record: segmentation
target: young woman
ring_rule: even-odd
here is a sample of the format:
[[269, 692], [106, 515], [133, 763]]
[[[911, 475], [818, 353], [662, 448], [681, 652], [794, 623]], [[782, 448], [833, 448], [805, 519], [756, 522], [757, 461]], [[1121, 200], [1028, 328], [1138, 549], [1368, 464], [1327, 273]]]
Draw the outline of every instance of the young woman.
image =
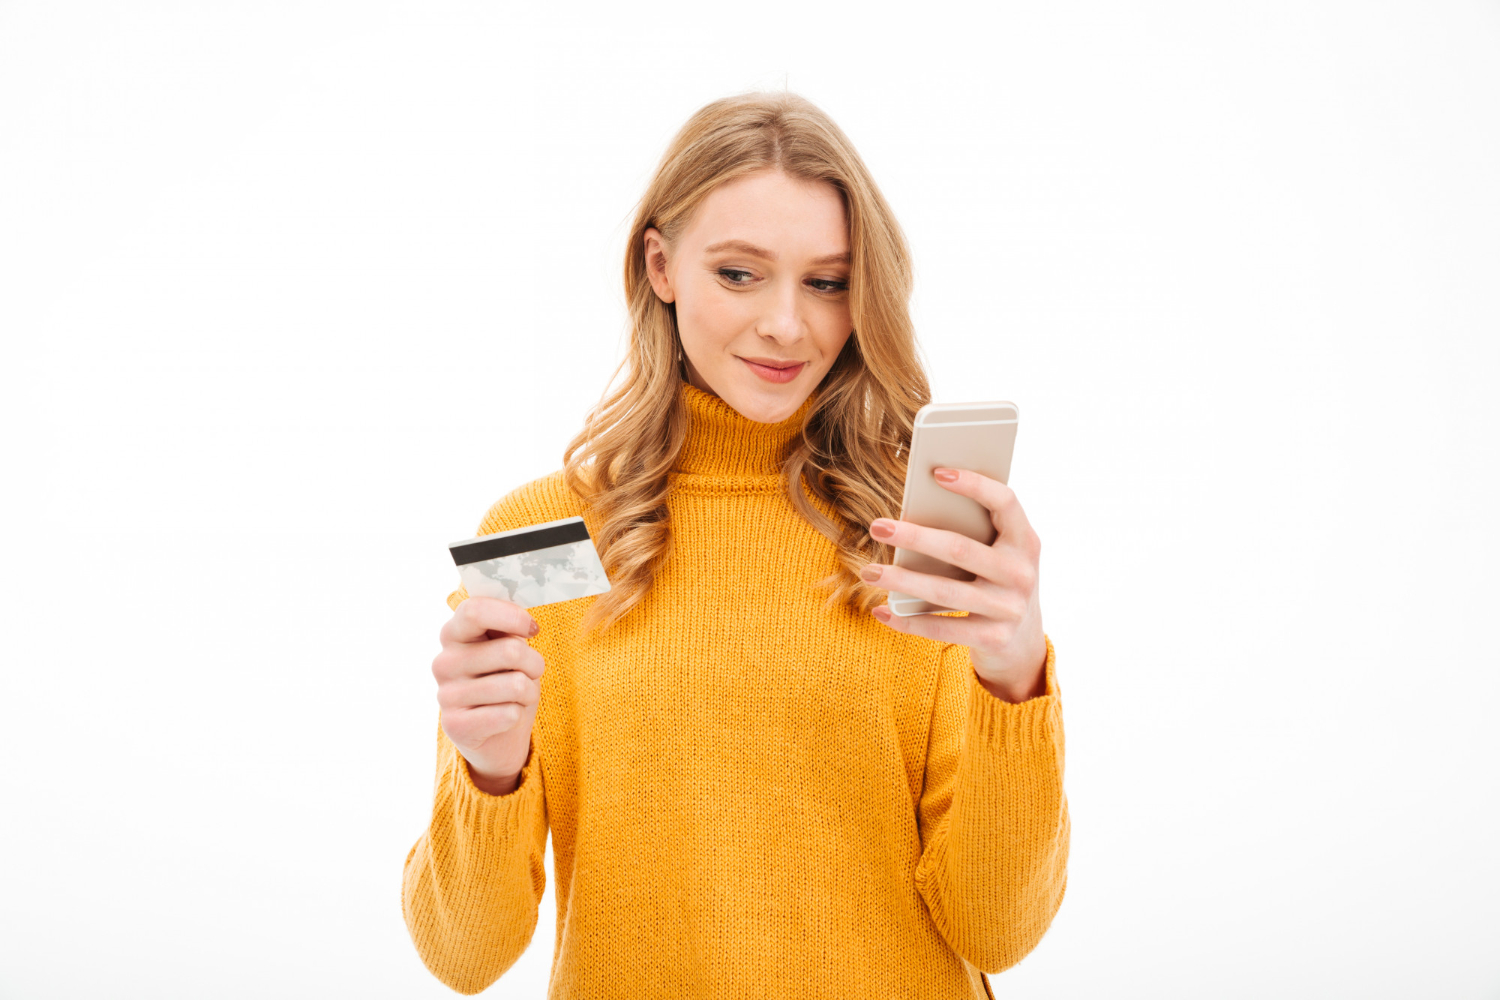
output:
[[[1017, 963], [1044, 935], [1063, 898], [1069, 838], [1059, 694], [1037, 599], [1039, 541], [1010, 489], [967, 470], [937, 470], [944, 486], [986, 505], [1000, 534], [992, 545], [897, 520], [915, 411], [930, 399], [906, 307], [912, 280], [906, 244], [889, 208], [847, 138], [820, 110], [798, 96], [753, 94], [714, 102], [695, 114], [671, 144], [640, 205], [626, 254], [625, 282], [633, 329], [623, 383], [599, 403], [553, 474], [518, 488], [488, 510], [480, 535], [581, 514], [613, 583], [607, 594], [533, 608], [454, 591], [433, 669], [441, 707], [434, 812], [405, 863], [402, 910], [422, 960], [450, 988], [474, 994], [498, 979], [529, 946], [545, 884], [545, 838], [553, 836], [558, 914], [549, 997], [987, 997], [985, 976]], [[896, 546], [941, 557], [977, 575], [967, 584], [885, 566]], [[880, 603], [891, 588], [968, 612], [895, 618]]]

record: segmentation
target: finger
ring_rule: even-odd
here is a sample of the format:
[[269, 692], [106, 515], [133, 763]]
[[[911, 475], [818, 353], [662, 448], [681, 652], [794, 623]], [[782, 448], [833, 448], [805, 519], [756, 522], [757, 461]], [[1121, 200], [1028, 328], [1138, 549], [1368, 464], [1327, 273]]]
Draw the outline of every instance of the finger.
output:
[[[951, 491], [975, 499], [991, 512], [991, 519], [1003, 542], [1029, 550], [1039, 547], [1039, 542], [1013, 490], [1005, 484], [972, 471], [936, 468], [933, 473], [940, 485]], [[936, 476], [940, 473], [956, 472], [956, 478], [949, 482]]]
[[871, 536], [892, 546], [931, 556], [987, 579], [992, 578], [995, 568], [995, 552], [987, 545], [954, 531], [923, 526], [907, 521], [879, 518], [871, 523]]
[[498, 638], [470, 643], [462, 643], [446, 646], [433, 660], [433, 675], [440, 684], [456, 679], [479, 677], [501, 672], [520, 671], [535, 680], [540, 678], [545, 668], [545, 663], [541, 653], [529, 646], [526, 641], [517, 636], [505, 635]]
[[469, 749], [477, 748], [491, 737], [514, 729], [526, 715], [527, 709], [519, 704], [506, 703], [453, 710], [443, 714], [444, 730], [455, 745]]
[[472, 644], [464, 648], [472, 665], [466, 672], [470, 676], [482, 676], [497, 672], [520, 671], [535, 681], [540, 679], [545, 668], [544, 658], [540, 652], [528, 645], [527, 641], [517, 636], [503, 636], [486, 642]]
[[862, 579], [876, 586], [930, 602], [944, 607], [992, 617], [1002, 610], [994, 594], [982, 586], [932, 574], [923, 573], [897, 566], [871, 563], [862, 574]]
[[955, 643], [967, 646], [971, 644], [975, 622], [966, 617], [953, 617], [936, 614], [922, 614], [902, 617], [895, 615], [886, 604], [872, 609], [872, 615], [879, 621], [896, 631], [921, 636], [938, 641]]
[[535, 635], [540, 626], [526, 610], [511, 602], [496, 598], [480, 596], [471, 596], [459, 604], [454, 614], [442, 628], [440, 638], [443, 642], [466, 643], [486, 640], [488, 630], [526, 637]]
[[526, 707], [539, 703], [540, 684], [517, 670], [456, 681], [439, 686], [437, 701], [444, 712], [486, 705], [517, 704]]
[[[971, 584], [989, 596], [992, 606], [1007, 604], [1007, 596], [1018, 596], [1024, 605], [1036, 588], [1039, 576], [1036, 556], [1016, 548], [998, 546], [990, 549], [989, 568]], [[887, 569], [901, 572], [928, 575], [909, 567], [871, 563], [861, 572], [864, 580], [892, 590], [907, 592], [906, 588], [895, 582], [882, 583]], [[994, 607], [981, 613], [994, 614]], [[930, 574], [941, 579], [942, 574]]]

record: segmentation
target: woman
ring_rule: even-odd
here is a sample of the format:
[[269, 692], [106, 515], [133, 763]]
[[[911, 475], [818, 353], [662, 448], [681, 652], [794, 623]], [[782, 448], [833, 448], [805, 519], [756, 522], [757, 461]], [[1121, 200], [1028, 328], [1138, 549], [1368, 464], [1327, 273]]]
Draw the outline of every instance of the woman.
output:
[[[643, 199], [629, 241], [624, 275], [633, 329], [622, 385], [603, 400], [564, 454], [565, 468], [507, 494], [482, 519], [480, 535], [581, 514], [613, 583], [609, 593], [532, 609], [455, 590], [433, 667], [441, 709], [433, 818], [405, 861], [403, 912], [424, 963], [455, 991], [477, 993], [502, 975], [528, 946], [537, 921], [548, 829], [553, 834], [558, 912], [550, 997], [991, 996], [983, 975], [1017, 963], [1043, 936], [1063, 897], [1069, 836], [1059, 696], [1036, 595], [1038, 543], [1010, 489], [972, 472], [937, 470], [946, 487], [986, 504], [1000, 533], [992, 546], [897, 520], [914, 414], [930, 398], [907, 312], [911, 265], [900, 229], [850, 142], [818, 108], [791, 94], [755, 94], [713, 102], [694, 115], [671, 144]], [[939, 556], [975, 572], [972, 584], [885, 566], [895, 546]], [[890, 588], [969, 612], [895, 619], [879, 603]]]

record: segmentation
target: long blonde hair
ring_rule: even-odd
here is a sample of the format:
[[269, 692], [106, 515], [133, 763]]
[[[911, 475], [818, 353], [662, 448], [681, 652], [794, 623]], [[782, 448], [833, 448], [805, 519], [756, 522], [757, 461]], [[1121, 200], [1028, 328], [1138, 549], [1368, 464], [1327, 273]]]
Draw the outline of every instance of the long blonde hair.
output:
[[842, 601], [861, 614], [883, 599], [885, 592], [863, 583], [858, 574], [867, 562], [888, 560], [891, 548], [867, 534], [871, 519], [898, 516], [915, 412], [931, 399], [907, 307], [912, 284], [909, 248], [894, 216], [849, 140], [827, 115], [807, 100], [791, 93], [753, 93], [713, 101], [694, 114], [671, 142], [639, 204], [627, 242], [624, 281], [630, 320], [630, 345], [610, 384], [625, 370], [625, 380], [602, 397], [564, 453], [564, 480], [599, 515], [595, 541], [613, 588], [595, 600], [585, 618], [585, 628], [607, 628], [640, 602], [670, 551], [667, 500], [672, 472], [689, 431], [679, 383], [687, 378], [673, 305], [658, 299], [648, 280], [643, 234], [657, 227], [670, 250], [704, 197], [724, 182], [753, 171], [775, 167], [794, 177], [830, 183], [842, 194], [848, 219], [851, 260], [849, 291], [853, 334], [818, 388], [801, 435], [790, 442], [782, 464], [790, 503], [839, 550], [840, 569], [817, 584], [832, 591], [825, 604]]

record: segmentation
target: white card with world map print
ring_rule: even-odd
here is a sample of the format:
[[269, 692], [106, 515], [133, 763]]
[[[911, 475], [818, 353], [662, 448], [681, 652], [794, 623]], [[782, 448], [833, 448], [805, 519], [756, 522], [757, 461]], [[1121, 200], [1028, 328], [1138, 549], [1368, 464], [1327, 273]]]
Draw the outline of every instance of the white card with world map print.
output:
[[612, 587], [582, 518], [577, 516], [453, 542], [449, 547], [465, 590], [471, 596], [487, 596], [507, 600], [525, 608], [605, 593]]

